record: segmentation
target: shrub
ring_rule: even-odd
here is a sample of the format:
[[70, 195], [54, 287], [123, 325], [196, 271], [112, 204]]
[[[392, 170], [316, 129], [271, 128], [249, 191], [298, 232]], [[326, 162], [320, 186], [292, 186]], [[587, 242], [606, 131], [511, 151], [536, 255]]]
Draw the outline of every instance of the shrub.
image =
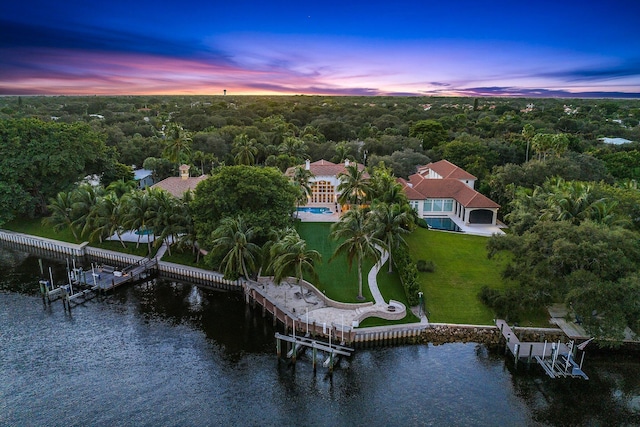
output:
[[406, 248], [400, 246], [393, 255], [397, 271], [402, 282], [409, 305], [414, 306], [419, 304], [419, 300], [418, 296], [419, 286], [417, 281], [418, 271], [416, 265], [412, 262], [410, 257]]
[[432, 260], [426, 261], [421, 259], [416, 262], [416, 266], [418, 271], [423, 272], [428, 272], [432, 273], [435, 272], [435, 264]]
[[429, 229], [429, 226], [425, 219], [421, 218], [418, 218], [416, 221], [416, 223], [419, 227], [427, 229]]

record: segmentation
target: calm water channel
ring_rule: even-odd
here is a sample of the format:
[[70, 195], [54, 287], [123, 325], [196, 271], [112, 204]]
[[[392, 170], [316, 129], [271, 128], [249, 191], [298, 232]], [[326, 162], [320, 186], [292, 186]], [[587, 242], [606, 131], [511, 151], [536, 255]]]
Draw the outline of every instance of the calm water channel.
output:
[[[0, 247], [0, 426], [91, 425], [118, 426], [264, 425], [337, 426], [436, 425], [521, 426], [532, 425], [640, 425], [640, 361], [633, 357], [588, 355], [584, 366], [592, 380], [550, 380], [539, 370], [514, 369], [501, 352], [492, 352], [477, 344], [422, 345], [360, 349], [330, 377], [322, 366], [314, 376], [310, 362], [304, 356], [294, 368], [276, 360], [272, 322], [245, 306], [240, 295], [200, 290], [190, 285], [161, 281], [133, 286], [74, 309], [71, 316], [65, 313], [59, 300], [46, 310], [37, 292], [38, 258]], [[44, 259], [43, 265], [54, 267], [54, 277], [61, 280], [66, 275], [64, 264]]]

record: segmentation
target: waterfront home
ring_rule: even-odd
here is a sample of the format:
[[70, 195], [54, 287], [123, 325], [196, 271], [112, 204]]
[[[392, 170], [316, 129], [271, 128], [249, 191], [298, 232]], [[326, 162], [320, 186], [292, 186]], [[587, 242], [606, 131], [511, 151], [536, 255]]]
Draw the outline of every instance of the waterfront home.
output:
[[446, 160], [441, 160], [418, 168], [416, 173], [410, 176], [408, 181], [401, 178], [397, 179], [402, 185], [412, 207], [417, 212], [419, 217], [425, 219], [429, 225], [439, 225], [433, 228], [439, 228], [443, 224], [450, 224], [445, 229], [470, 232], [474, 226], [479, 226], [488, 233], [499, 232], [497, 221], [497, 213], [500, 206], [474, 189], [477, 178], [461, 168]]
[[198, 183], [209, 177], [207, 175], [203, 175], [196, 177], [190, 177], [189, 172], [190, 166], [184, 164], [179, 167], [180, 177], [169, 177], [151, 186], [151, 188], [161, 188], [178, 198], [182, 198], [187, 191], [194, 191]]
[[[315, 162], [306, 161], [304, 166], [306, 170], [310, 171], [312, 175], [309, 181], [312, 192], [307, 201], [307, 206], [336, 206], [340, 194], [337, 189], [341, 181], [339, 175], [348, 173], [346, 167], [352, 165], [356, 164], [359, 170], [363, 170], [365, 165], [347, 160], [342, 163], [337, 164], [326, 160], [319, 160]], [[296, 167], [291, 167], [285, 172], [285, 176], [292, 177]]]

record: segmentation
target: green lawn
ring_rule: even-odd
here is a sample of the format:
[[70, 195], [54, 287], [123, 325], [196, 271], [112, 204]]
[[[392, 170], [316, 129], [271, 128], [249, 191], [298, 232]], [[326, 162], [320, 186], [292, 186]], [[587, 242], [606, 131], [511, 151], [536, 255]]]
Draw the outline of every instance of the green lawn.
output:
[[[435, 322], [467, 324], [493, 324], [494, 313], [478, 299], [478, 294], [481, 288], [486, 285], [494, 289], [502, 289], [513, 284], [502, 279], [501, 274], [507, 261], [505, 257], [488, 260], [486, 248], [488, 237], [476, 236], [466, 234], [431, 231], [422, 228], [418, 228], [406, 238], [411, 256], [414, 262], [420, 259], [435, 262], [436, 270], [432, 273], [419, 273], [420, 287], [424, 294], [430, 321]], [[532, 312], [523, 320], [522, 324], [548, 325], [546, 313]]]
[[8, 230], [46, 238], [72, 243], [79, 244], [86, 240], [81, 238], [77, 241], [71, 232], [67, 227], [59, 232], [55, 232], [52, 227], [44, 226], [42, 224], [42, 219], [39, 218], [35, 219], [30, 219], [26, 218], [24, 219], [17, 219], [3, 225], [2, 228]]
[[[348, 302], [360, 302], [356, 299], [357, 293], [357, 264], [353, 265], [350, 272], [345, 256], [340, 256], [328, 263], [338, 243], [329, 238], [331, 223], [315, 223], [306, 222], [296, 225], [300, 236], [307, 241], [308, 247], [319, 251], [322, 256], [322, 263], [317, 266], [318, 280], [309, 280], [321, 290], [323, 290], [328, 297], [337, 301]], [[378, 286], [385, 300], [393, 299], [401, 302], [408, 306], [405, 294], [397, 274], [388, 274], [386, 264], [378, 275]], [[396, 323], [406, 323], [415, 322], [419, 320], [410, 312], [404, 319], [392, 322], [377, 318], [370, 318], [363, 321], [362, 326], [371, 326], [386, 325]], [[373, 301], [367, 282], [367, 275], [374, 263], [369, 261], [364, 263], [363, 270], [363, 294], [367, 301]]]
[[[88, 240], [81, 238], [77, 241], [70, 230], [66, 228], [56, 233], [52, 227], [42, 225], [42, 219], [20, 219], [4, 224], [2, 228], [13, 231], [41, 237], [57, 240], [70, 243], [79, 244]], [[94, 247], [141, 256], [146, 256], [148, 251], [146, 243], [142, 244], [136, 249], [136, 242], [125, 242], [127, 247], [124, 249], [119, 241], [105, 241], [103, 242], [91, 242], [90, 245]], [[157, 249], [152, 247], [152, 254], [156, 253]]]

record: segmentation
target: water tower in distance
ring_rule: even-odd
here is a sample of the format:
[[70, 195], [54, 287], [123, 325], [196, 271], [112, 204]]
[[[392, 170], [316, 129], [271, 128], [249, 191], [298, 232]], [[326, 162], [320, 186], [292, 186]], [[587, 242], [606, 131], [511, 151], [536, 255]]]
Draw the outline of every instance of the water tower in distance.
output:
[[226, 96], [226, 94], [227, 90], [225, 88], [223, 91], [223, 95]]

